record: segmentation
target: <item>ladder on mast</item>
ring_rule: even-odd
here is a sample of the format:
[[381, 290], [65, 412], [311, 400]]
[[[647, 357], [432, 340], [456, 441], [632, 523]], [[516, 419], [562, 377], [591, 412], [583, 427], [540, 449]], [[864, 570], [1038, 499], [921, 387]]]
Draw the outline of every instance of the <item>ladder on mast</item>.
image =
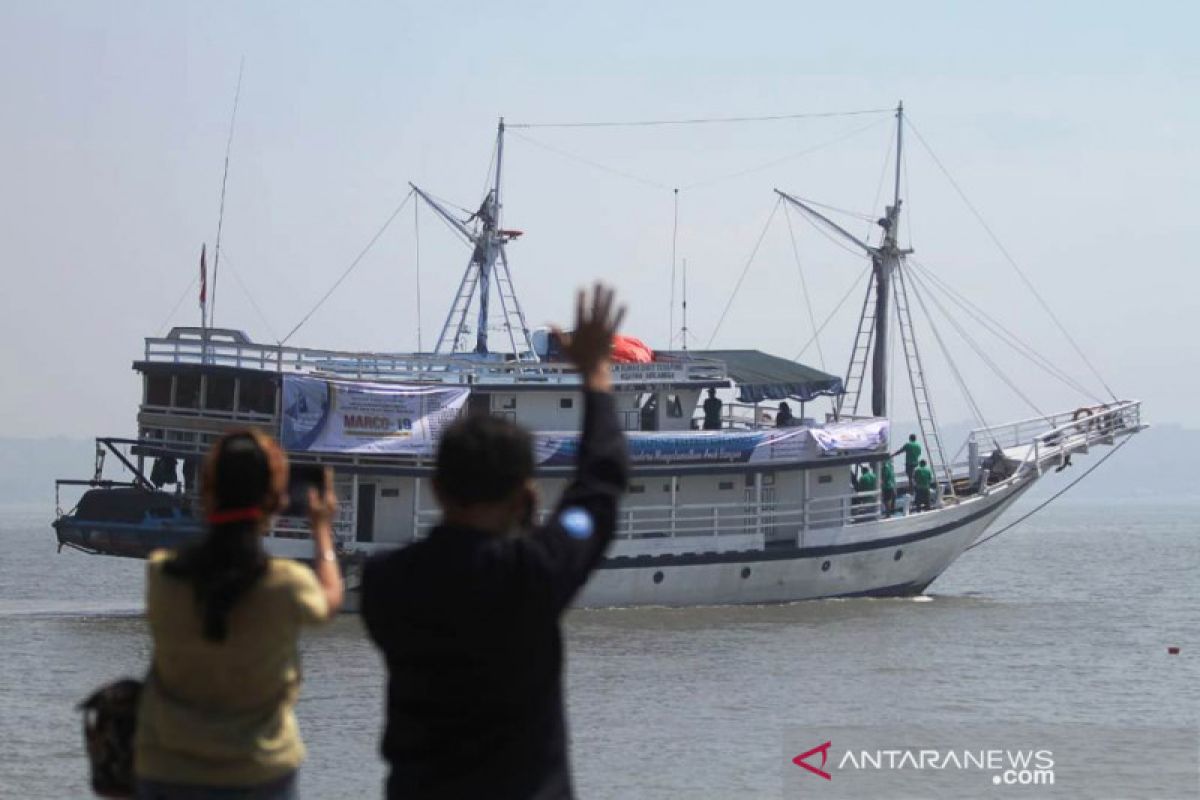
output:
[[876, 316], [871, 309], [871, 301], [875, 287], [875, 274], [873, 269], [868, 282], [859, 324], [847, 370], [843, 393], [839, 397], [835, 417], [841, 420], [848, 407], [851, 417], [857, 414], [863, 388], [867, 366], [870, 361], [875, 329]]
[[448, 353], [457, 352], [460, 348], [462, 338], [466, 331], [466, 322], [472, 298], [479, 280], [479, 265], [473, 258], [465, 271], [446, 321], [440, 333], [434, 353]]
[[501, 245], [499, 253], [500, 257], [495, 269], [496, 287], [504, 317], [504, 324], [516, 361], [537, 360], [527, 324], [513, 285], [505, 248]]
[[902, 266], [895, 270], [894, 298], [899, 328], [906, 361], [917, 419], [927, 457], [933, 471], [946, 485], [948, 495], [954, 496], [952, 469], [946, 458], [935, 416], [915, 336], [905, 278], [905, 270]]

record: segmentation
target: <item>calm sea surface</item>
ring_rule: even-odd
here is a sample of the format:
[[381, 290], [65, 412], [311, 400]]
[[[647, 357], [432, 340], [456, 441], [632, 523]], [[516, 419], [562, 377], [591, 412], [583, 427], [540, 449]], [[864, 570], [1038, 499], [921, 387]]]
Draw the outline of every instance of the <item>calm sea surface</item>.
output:
[[[923, 599], [823, 601], [766, 607], [574, 611], [567, 621], [569, 700], [577, 787], [582, 798], [791, 798], [784, 785], [785, 752], [798, 753], [815, 742], [787, 740], [799, 729], [816, 724], [951, 726], [1023, 724], [1190, 727], [1200, 725], [1200, 506], [1060, 504], [957, 562]], [[87, 798], [77, 701], [103, 681], [144, 671], [149, 645], [140, 616], [142, 566], [139, 562], [56, 552], [47, 511], [0, 512], [0, 798]], [[311, 756], [301, 773], [306, 798], [379, 797], [384, 771], [376, 753], [383, 696], [383, 668], [354, 616], [309, 635], [302, 645], [306, 679], [298, 715]], [[1113, 797], [1100, 772], [1077, 796]], [[1006, 796], [1037, 797], [1037, 789], [1024, 788]], [[1167, 656], [1167, 645], [1182, 647], [1182, 655]]]

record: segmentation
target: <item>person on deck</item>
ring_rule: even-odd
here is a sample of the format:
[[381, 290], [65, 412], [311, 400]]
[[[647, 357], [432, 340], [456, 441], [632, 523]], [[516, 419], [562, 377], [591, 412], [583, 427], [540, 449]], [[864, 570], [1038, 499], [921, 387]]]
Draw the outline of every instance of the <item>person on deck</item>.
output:
[[872, 470], [869, 464], [862, 465], [857, 481], [856, 488], [860, 492], [874, 491], [877, 487], [877, 476]]
[[708, 398], [703, 403], [704, 420], [703, 427], [704, 430], [720, 430], [722, 427], [721, 417], [723, 405], [721, 400], [717, 397], [715, 388], [708, 388]]
[[794, 418], [791, 412], [790, 406], [785, 402], [780, 402], [775, 420], [775, 426], [778, 428], [791, 427], [794, 423]]
[[929, 510], [932, 506], [932, 489], [934, 481], [933, 472], [928, 466], [926, 461], [922, 459], [914, 471], [913, 480], [915, 486], [914, 511]]
[[896, 488], [894, 470], [891, 459], [883, 460], [881, 469], [882, 499], [883, 508], [885, 514], [890, 515], [895, 512]]
[[903, 453], [905, 456], [905, 471], [909, 486], [910, 491], [912, 490], [914, 473], [918, 466], [922, 452], [921, 446], [917, 440], [916, 434], [910, 434], [908, 441], [892, 455], [894, 457]]
[[368, 561], [364, 572], [361, 610], [369, 635], [382, 652], [388, 670], [387, 719], [380, 751], [391, 767], [385, 792], [388, 799], [451, 798], [573, 798], [563, 698], [563, 647], [560, 618], [602, 558], [615, 534], [618, 500], [628, 481], [627, 450], [611, 389], [610, 356], [613, 338], [625, 311], [613, 306], [613, 292], [597, 285], [589, 302], [579, 293], [575, 327], [563, 348], [583, 380], [584, 415], [575, 476], [543, 526], [533, 525], [537, 499], [533, 482], [533, 451], [531, 434], [504, 420], [486, 416], [463, 418], [445, 430], [439, 446], [432, 484], [443, 518], [426, 539]]

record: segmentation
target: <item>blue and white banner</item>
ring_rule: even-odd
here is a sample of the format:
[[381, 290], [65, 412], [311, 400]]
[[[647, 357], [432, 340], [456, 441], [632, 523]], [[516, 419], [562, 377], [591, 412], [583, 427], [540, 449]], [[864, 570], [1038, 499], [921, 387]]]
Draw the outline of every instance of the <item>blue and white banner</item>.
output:
[[[761, 431], [722, 431], [679, 433], [648, 433], [632, 432], [627, 434], [630, 461], [635, 464], [738, 463], [754, 463], [801, 460], [808, 451], [809, 430], [800, 428], [785, 428]], [[543, 433], [535, 436], [535, 461], [542, 466], [570, 466], [576, 462], [579, 437], [573, 434]]]
[[283, 379], [281, 440], [285, 449], [292, 451], [418, 455], [432, 454], [443, 427], [456, 419], [469, 394], [468, 388], [377, 383], [339, 382], [303, 376], [288, 376]]

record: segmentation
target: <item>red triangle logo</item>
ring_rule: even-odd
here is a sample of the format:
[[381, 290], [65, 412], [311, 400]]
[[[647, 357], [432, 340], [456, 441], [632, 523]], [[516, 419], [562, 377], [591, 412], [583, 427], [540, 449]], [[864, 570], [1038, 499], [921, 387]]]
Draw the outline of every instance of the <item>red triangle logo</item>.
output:
[[[791, 759], [794, 764], [819, 776], [827, 780], [831, 780], [831, 775], [823, 769], [827, 763], [828, 755], [828, 751], [831, 746], [831, 740], [826, 742], [801, 754]], [[805, 760], [820, 752], [821, 758], [820, 768], [811, 765]]]

